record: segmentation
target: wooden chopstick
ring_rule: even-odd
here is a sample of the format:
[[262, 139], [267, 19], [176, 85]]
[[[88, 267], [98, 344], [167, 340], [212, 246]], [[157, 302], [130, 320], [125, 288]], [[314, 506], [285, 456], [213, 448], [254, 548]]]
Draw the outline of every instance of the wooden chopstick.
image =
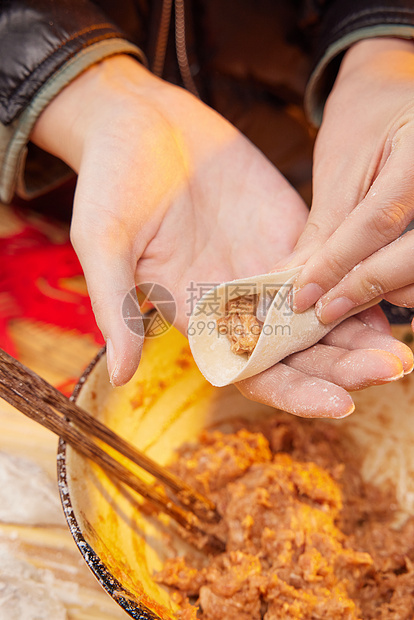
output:
[[[218, 522], [220, 518], [213, 502], [195, 490], [183, 481], [133, 446], [102, 423], [65, 397], [64, 395], [34, 372], [28, 369], [0, 349], [0, 361], [9, 367], [15, 378], [23, 382], [28, 380], [30, 374], [31, 387], [38, 390], [42, 397], [42, 401], [56, 409], [87, 432], [100, 439], [137, 465], [141, 467], [171, 489], [179, 501], [200, 518], [208, 522]], [[32, 388], [29, 393], [34, 393]]]
[[[220, 519], [213, 503], [159, 465], [67, 398], [38, 375], [0, 349], [0, 396], [30, 418], [38, 422], [71, 444], [76, 450], [100, 465], [106, 471], [131, 488], [179, 523], [186, 531], [195, 536], [194, 543], [210, 551], [223, 551], [224, 543], [215, 536], [204, 531], [197, 517], [214, 523]], [[85, 432], [95, 436], [137, 465], [143, 468], [174, 491], [179, 501], [187, 506], [187, 510], [174, 503], [170, 498], [143, 482], [138, 476], [107, 453], [95, 442], [88, 437]], [[79, 429], [69, 423], [74, 421]]]

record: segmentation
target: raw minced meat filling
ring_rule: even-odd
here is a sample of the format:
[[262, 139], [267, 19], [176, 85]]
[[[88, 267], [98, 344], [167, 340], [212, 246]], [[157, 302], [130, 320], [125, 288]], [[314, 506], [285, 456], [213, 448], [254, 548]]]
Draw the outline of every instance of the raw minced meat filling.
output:
[[255, 294], [238, 297], [227, 302], [225, 309], [225, 315], [217, 320], [217, 324], [219, 333], [227, 335], [231, 345], [231, 349], [233, 353], [240, 355], [247, 353], [249, 356], [253, 351], [261, 334], [262, 325], [256, 317], [256, 313], [259, 297]]
[[205, 620], [317, 620], [321, 619], [362, 620], [411, 620], [414, 616], [414, 519], [407, 522], [402, 532], [395, 532], [391, 526], [395, 515], [389, 490], [383, 491], [363, 482], [353, 456], [349, 454], [333, 427], [320, 422], [310, 422], [305, 427], [282, 415], [261, 431], [241, 429], [237, 433], [205, 432], [198, 445], [184, 447], [173, 467], [174, 472], [215, 501], [222, 518], [214, 532], [226, 541], [226, 552], [202, 561], [197, 556], [168, 559], [156, 580], [173, 588], [182, 606], [176, 617], [186, 620], [198, 618]]

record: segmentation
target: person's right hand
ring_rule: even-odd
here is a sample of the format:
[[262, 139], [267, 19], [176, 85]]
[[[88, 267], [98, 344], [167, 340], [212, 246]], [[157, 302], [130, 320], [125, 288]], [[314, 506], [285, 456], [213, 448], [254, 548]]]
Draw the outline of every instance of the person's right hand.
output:
[[[71, 232], [73, 243], [82, 264], [98, 324], [107, 341], [109, 374], [113, 383], [118, 386], [129, 380], [138, 365], [142, 342], [128, 330], [121, 313], [123, 298], [138, 282], [155, 282], [171, 290], [177, 304], [176, 327], [186, 334], [189, 317], [188, 299], [190, 283], [216, 283], [270, 271], [277, 261], [291, 252], [304, 226], [308, 211], [300, 197], [268, 160], [239, 132], [219, 115], [187, 92], [156, 78], [137, 62], [125, 55], [110, 58], [86, 71], [59, 94], [45, 110], [37, 122], [32, 138], [38, 145], [63, 159], [79, 173]], [[250, 397], [301, 415], [343, 416], [352, 410], [352, 401], [346, 390], [391, 380], [412, 367], [412, 355], [408, 348], [391, 338], [381, 320], [371, 327], [355, 318], [333, 332], [330, 341], [292, 357], [239, 387]]]

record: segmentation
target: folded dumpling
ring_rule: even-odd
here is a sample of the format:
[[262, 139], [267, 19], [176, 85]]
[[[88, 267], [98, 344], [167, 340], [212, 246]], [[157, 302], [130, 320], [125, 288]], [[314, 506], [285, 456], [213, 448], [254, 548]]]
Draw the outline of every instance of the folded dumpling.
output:
[[[317, 318], [314, 306], [302, 313], [296, 315], [291, 308], [291, 292], [296, 278], [302, 267], [297, 267], [284, 271], [260, 275], [221, 284], [207, 292], [196, 305], [189, 322], [188, 337], [193, 356], [199, 368], [208, 381], [216, 386], [221, 387], [255, 375], [269, 368], [289, 355], [307, 348], [318, 342], [322, 338], [345, 318], [377, 303], [378, 299], [349, 313], [344, 317], [328, 325], [322, 324]], [[262, 322], [256, 320], [257, 304], [265, 311]], [[236, 333], [238, 326], [242, 337], [238, 339]], [[243, 319], [243, 308], [247, 315]], [[243, 349], [245, 340], [248, 344]]]

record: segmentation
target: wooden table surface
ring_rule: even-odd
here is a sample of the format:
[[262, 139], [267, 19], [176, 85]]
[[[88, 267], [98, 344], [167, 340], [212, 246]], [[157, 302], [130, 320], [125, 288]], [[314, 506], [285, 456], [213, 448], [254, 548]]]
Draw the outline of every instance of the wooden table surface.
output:
[[[53, 434], [15, 410], [0, 399], [0, 620], [34, 619], [107, 620], [129, 617], [105, 592], [87, 567], [74, 542], [63, 517], [56, 480], [56, 459], [57, 439]], [[79, 376], [98, 348], [90, 338], [74, 333], [68, 333], [56, 328], [21, 320], [13, 322], [12, 329], [22, 362], [56, 385], [67, 376]], [[31, 598], [34, 592], [45, 604], [35, 613]], [[6, 600], [5, 587], [14, 594], [10, 600]]]
[[[129, 617], [105, 592], [86, 565], [73, 540], [63, 516], [56, 479], [56, 459], [57, 437], [0, 400], [0, 620], [115, 620]], [[20, 318], [10, 323], [10, 333], [21, 361], [53, 384], [58, 386], [70, 377], [79, 377], [99, 348], [91, 336]], [[1, 216], [0, 235], [7, 232], [9, 210], [0, 205]]]

